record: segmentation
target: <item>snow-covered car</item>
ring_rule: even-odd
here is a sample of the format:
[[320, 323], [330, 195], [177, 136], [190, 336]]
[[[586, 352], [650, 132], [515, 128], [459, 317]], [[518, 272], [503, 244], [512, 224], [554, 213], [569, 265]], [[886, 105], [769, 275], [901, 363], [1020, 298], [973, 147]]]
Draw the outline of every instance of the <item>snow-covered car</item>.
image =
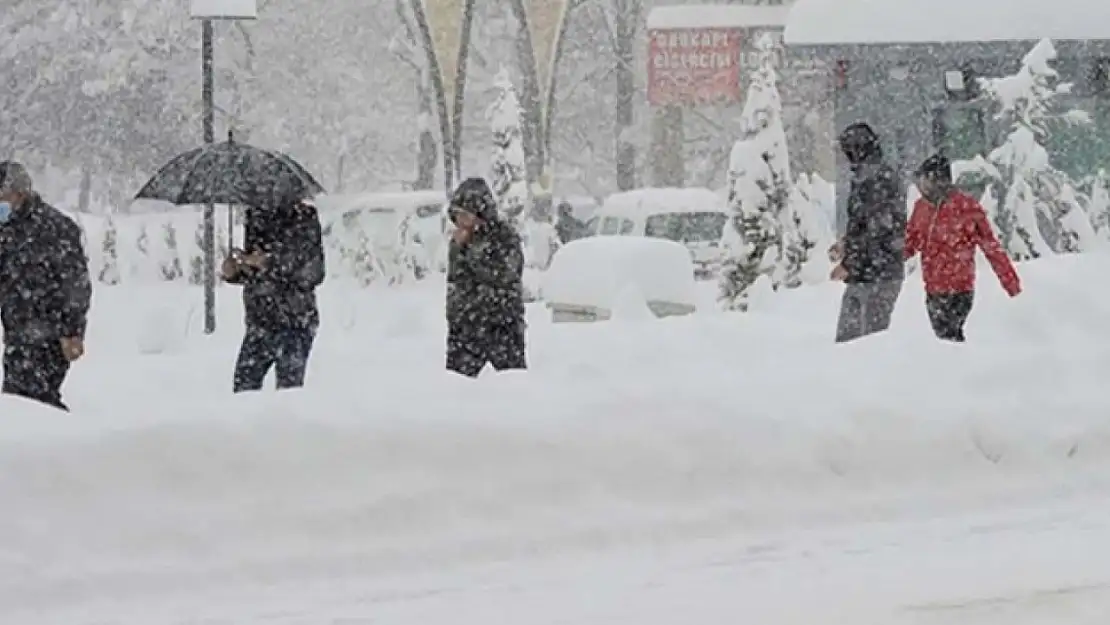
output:
[[630, 236], [665, 239], [679, 243], [686, 247], [694, 264], [697, 277], [704, 278], [715, 275], [723, 259], [722, 239], [729, 216], [722, 195], [706, 188], [645, 188], [610, 195], [588, 223], [588, 235], [593, 236]]
[[444, 207], [448, 200], [443, 191], [417, 191], [416, 192], [372, 193], [321, 196], [315, 199], [328, 238], [336, 241], [357, 256], [362, 252], [370, 252], [379, 272], [387, 275], [397, 268], [385, 265], [408, 265], [418, 276], [441, 269], [439, 259], [446, 247]]
[[583, 321], [597, 321], [629, 316], [660, 317], [691, 314], [696, 311], [696, 287], [693, 262], [687, 249], [677, 242], [661, 239], [634, 237], [592, 237], [573, 241], [562, 247], [543, 276], [542, 289], [546, 305], [552, 312], [554, 322]]

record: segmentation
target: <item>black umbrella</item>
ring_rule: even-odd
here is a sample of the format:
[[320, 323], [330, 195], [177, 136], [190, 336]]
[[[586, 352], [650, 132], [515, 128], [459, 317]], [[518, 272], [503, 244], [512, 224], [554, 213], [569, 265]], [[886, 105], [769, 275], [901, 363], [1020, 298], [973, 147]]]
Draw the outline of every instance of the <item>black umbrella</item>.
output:
[[196, 205], [215, 204], [242, 205], [263, 209], [277, 208], [324, 193], [323, 187], [300, 165], [285, 154], [265, 150], [246, 144], [235, 142], [230, 131], [227, 142], [207, 145], [177, 156], [159, 170], [134, 198], [166, 201], [176, 205]]

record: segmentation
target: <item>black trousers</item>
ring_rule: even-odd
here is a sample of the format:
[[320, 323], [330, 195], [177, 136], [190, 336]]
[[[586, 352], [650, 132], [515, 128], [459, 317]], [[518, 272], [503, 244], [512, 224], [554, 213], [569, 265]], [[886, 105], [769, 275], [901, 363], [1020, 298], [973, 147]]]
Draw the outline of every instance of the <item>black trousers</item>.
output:
[[61, 390], [71, 365], [65, 358], [59, 341], [52, 341], [47, 343], [28, 345], [5, 345], [3, 357], [4, 375], [2, 393], [31, 399], [62, 410], [69, 411], [62, 399]]
[[965, 342], [964, 328], [973, 306], [974, 296], [973, 292], [962, 293], [927, 295], [926, 304], [928, 315], [934, 331], [937, 337], [945, 341]]
[[248, 325], [243, 340], [237, 360], [234, 376], [234, 393], [261, 390], [265, 379], [271, 368], [275, 369], [277, 389], [297, 388], [303, 386], [316, 331], [316, 327], [296, 327], [270, 328]]
[[524, 328], [507, 328], [495, 327], [480, 336], [449, 329], [447, 343], [446, 369], [468, 377], [477, 377], [488, 363], [498, 371], [527, 369], [526, 342]]

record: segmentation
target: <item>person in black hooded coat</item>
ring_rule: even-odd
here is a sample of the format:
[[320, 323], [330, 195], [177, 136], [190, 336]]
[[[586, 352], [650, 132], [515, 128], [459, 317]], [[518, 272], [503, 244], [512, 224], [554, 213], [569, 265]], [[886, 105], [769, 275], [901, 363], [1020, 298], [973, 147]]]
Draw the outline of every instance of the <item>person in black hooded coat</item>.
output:
[[846, 283], [836, 334], [836, 342], [846, 342], [888, 329], [904, 280], [904, 247], [907, 207], [904, 187], [894, 169], [885, 163], [879, 137], [867, 123], [857, 123], [846, 128], [839, 138], [840, 147], [852, 168], [851, 186], [847, 204], [847, 228], [843, 239], [830, 251], [830, 255], [838, 265], [832, 270], [831, 279]]
[[92, 293], [88, 264], [79, 226], [75, 221], [49, 205], [35, 192], [32, 179], [23, 165], [11, 161], [0, 162], [0, 318], [3, 328], [3, 384], [0, 392], [33, 400], [65, 411], [69, 410], [62, 398], [61, 391], [72, 364], [85, 354], [84, 342]]
[[497, 213], [496, 203], [488, 184], [480, 177], [463, 181], [453, 195], [448, 214], [455, 227], [449, 249], [446, 309], [448, 330], [446, 363], [447, 369], [469, 377], [477, 377], [488, 363], [498, 370], [527, 369], [526, 331], [522, 276], [524, 260], [521, 238], [511, 224], [502, 221]]

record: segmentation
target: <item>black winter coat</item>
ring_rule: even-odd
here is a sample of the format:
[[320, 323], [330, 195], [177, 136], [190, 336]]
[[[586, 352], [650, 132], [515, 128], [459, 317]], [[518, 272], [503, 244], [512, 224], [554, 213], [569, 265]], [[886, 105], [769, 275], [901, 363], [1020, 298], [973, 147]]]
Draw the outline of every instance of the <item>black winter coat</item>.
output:
[[451, 241], [449, 252], [446, 316], [450, 335], [471, 350], [482, 350], [488, 347], [484, 343], [489, 336], [525, 330], [525, 308], [523, 298], [523, 252], [521, 238], [511, 225], [495, 219], [487, 222], [476, 230], [471, 241], [464, 245]]
[[844, 242], [844, 256], [842, 264], [848, 273], [845, 283], [874, 283], [904, 280], [904, 260], [903, 256], [907, 209], [906, 198], [897, 174], [889, 165], [876, 161], [868, 161], [855, 166], [847, 208], [847, 226]]
[[91, 300], [92, 288], [80, 229], [76, 222], [34, 194], [22, 208], [16, 211], [8, 222], [0, 225], [0, 315], [4, 331], [4, 343], [11, 345], [31, 345], [45, 343], [68, 337], [84, 337]]
[[249, 209], [245, 228], [244, 249], [245, 253], [262, 252], [270, 258], [262, 270], [246, 268], [227, 282], [243, 285], [243, 293], [246, 325], [265, 329], [298, 328], [315, 328], [320, 323], [315, 290], [325, 279], [325, 259], [322, 241], [322, 230], [316, 209], [306, 205], [295, 208], [289, 207], [275, 211], [264, 209]]

